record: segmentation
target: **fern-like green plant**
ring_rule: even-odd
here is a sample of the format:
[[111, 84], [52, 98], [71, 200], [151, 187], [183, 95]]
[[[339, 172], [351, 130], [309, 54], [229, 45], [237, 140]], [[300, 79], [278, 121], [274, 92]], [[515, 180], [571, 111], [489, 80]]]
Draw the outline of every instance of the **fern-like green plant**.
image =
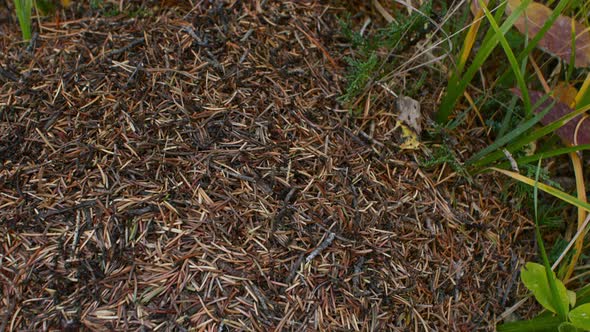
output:
[[348, 64], [346, 77], [348, 84], [344, 93], [339, 100], [344, 103], [351, 103], [364, 93], [370, 84], [375, 81], [382, 80], [394, 68], [396, 59], [390, 55], [402, 53], [428, 32], [431, 27], [428, 17], [432, 12], [432, 1], [426, 1], [419, 11], [415, 11], [410, 15], [396, 15], [396, 21], [390, 23], [384, 27], [376, 29], [370, 32], [366, 31], [362, 33], [358, 31], [354, 31], [351, 25], [349, 16], [340, 21], [342, 36], [349, 41], [352, 52], [345, 60]]
[[351, 58], [345, 58], [349, 66], [349, 70], [346, 76], [348, 83], [344, 94], [341, 98], [342, 101], [349, 102], [352, 100], [362, 92], [371, 79], [379, 64], [377, 55], [372, 53], [367, 60], [359, 60]]

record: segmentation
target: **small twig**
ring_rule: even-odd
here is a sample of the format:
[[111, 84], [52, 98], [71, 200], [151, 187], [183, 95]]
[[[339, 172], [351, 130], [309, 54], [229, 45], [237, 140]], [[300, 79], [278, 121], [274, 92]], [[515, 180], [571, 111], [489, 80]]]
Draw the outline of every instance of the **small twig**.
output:
[[117, 55], [125, 52], [131, 49], [140, 44], [144, 43], [145, 39], [146, 38], [142, 37], [132, 41], [128, 44], [125, 46], [118, 49], [113, 50], [106, 52], [102, 55], [100, 56], [103, 58], [109, 56]]
[[140, 62], [135, 68], [132, 74], [130, 75], [126, 84], [125, 87], [129, 88], [134, 81], [135, 81], [137, 76], [139, 72], [143, 70], [143, 62]]
[[78, 243], [80, 238], [80, 218], [79, 213], [76, 218], [76, 223], [75, 227], [74, 236], [72, 243], [72, 247], [71, 249], [73, 253], [75, 253], [77, 248]]
[[329, 232], [328, 237], [324, 239], [324, 241], [314, 250], [308, 255], [306, 259], [306, 263], [308, 263], [312, 260], [318, 255], [332, 243], [336, 236], [336, 234], [332, 232]]
[[254, 293], [260, 302], [261, 305], [263, 310], [267, 312], [269, 311], [269, 306], [270, 306], [272, 310], [272, 304], [270, 304], [268, 299], [267, 298], [261, 291], [257, 286], [252, 283], [251, 286]]
[[384, 147], [384, 144], [376, 140], [372, 137], [363, 131], [361, 129], [359, 132], [360, 137], [361, 136], [373, 144], [374, 144], [380, 147]]
[[[346, 238], [340, 235], [336, 234], [335, 237], [337, 239], [344, 242], [349, 242], [354, 243], [355, 241], [348, 238]], [[316, 226], [327, 232], [330, 232], [331, 226], [329, 228], [325, 226], [320, 223], [317, 223]], [[321, 222], [324, 223], [325, 223], [333, 218], [333, 216], [330, 216], [328, 217]]]
[[79, 204], [73, 205], [75, 206], [54, 210], [44, 211], [37, 214], [36, 218], [43, 220], [48, 217], [65, 213], [70, 211], [74, 211], [78, 209], [83, 208], [90, 207], [96, 205], [96, 201], [87, 201]]
[[364, 141], [356, 135], [348, 128], [344, 126], [339, 127], [347, 134], [356, 142], [361, 145], [369, 145], [368, 143]]
[[200, 46], [207, 46], [209, 45], [207, 41], [203, 41], [202, 38], [199, 37], [193, 28], [194, 27], [186, 26], [182, 28], [181, 31], [187, 32], [191, 37], [197, 41], [197, 45]]
[[290, 284], [295, 277], [300, 266], [305, 256], [304, 254], [301, 254], [295, 263], [292, 265], [291, 270], [288, 277], [286, 278], [285, 282], [286, 284]]
[[530, 298], [530, 296], [526, 296], [526, 297], [522, 299], [514, 305], [506, 310], [498, 317], [497, 322], [503, 321], [505, 319], [514, 312], [523, 304]]
[[240, 40], [241, 42], [245, 42], [252, 34], [255, 31], [252, 28], [248, 30]]
[[240, 58], [238, 62], [238, 64], [242, 64], [248, 55], [249, 53], [249, 49], [246, 49]]
[[352, 207], [354, 210], [354, 220], [353, 218], [354, 226], [353, 224], [354, 229], [356, 229], [360, 226], [361, 220], [360, 212], [358, 206], [358, 191], [354, 184], [353, 180], [349, 178], [348, 179], [350, 183], [349, 185], [351, 190], [352, 198]]
[[148, 205], [148, 206], [141, 208], [124, 211], [120, 214], [130, 217], [140, 216], [147, 213], [154, 212], [158, 211], [158, 210], [157, 206], [153, 205]]
[[396, 98], [398, 98], [398, 95], [383, 83], [382, 82], [378, 82], [377, 85], [381, 87], [387, 92], [394, 96]]

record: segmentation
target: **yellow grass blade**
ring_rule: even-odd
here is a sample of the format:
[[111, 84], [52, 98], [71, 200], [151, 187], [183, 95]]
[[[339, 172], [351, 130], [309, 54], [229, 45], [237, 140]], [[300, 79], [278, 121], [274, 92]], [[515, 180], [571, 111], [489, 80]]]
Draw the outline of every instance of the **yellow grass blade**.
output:
[[[574, 153], [570, 153], [574, 169], [576, 181], [576, 187], [578, 199], [584, 202], [587, 202], [586, 191], [584, 182], [582, 165], [582, 161], [577, 153], [573, 152]], [[573, 256], [569, 264], [564, 280], [568, 280], [572, 275], [577, 262], [582, 253], [585, 235], [584, 231], [576, 241], [575, 246], [575, 251]], [[582, 208], [578, 206], [578, 224], [577, 228], [579, 232], [582, 226], [583, 227], [586, 217], [587, 212]]]
[[[541, 190], [565, 202], [575, 206], [582, 209], [587, 212], [590, 212], [590, 204], [581, 200], [562, 191], [551, 186], [538, 182], [537, 187]], [[504, 174], [516, 180], [534, 187], [535, 185], [535, 180], [522, 175], [516, 172], [506, 170], [493, 167], [488, 169]]]

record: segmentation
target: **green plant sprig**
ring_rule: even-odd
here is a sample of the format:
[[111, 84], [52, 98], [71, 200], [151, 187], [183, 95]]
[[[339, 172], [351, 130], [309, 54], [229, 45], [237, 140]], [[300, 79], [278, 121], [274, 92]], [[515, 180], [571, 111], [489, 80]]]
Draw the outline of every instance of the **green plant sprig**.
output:
[[541, 167], [541, 160], [539, 160], [534, 181], [517, 173], [504, 170], [494, 169], [522, 182], [534, 186], [534, 202], [535, 234], [543, 264], [544, 265], [528, 262], [521, 271], [521, 279], [525, 286], [530, 290], [537, 301], [547, 310], [558, 315], [554, 317], [543, 313], [535, 318], [530, 320], [505, 323], [497, 326], [497, 330], [502, 332], [511, 331], [585, 331], [590, 330], [590, 303], [576, 303], [576, 299], [586, 297], [586, 287], [577, 293], [567, 290], [563, 282], [557, 278], [550, 265], [540, 231], [538, 213], [538, 188], [586, 210], [590, 210], [590, 204], [579, 200], [560, 191], [540, 183], [539, 178]]

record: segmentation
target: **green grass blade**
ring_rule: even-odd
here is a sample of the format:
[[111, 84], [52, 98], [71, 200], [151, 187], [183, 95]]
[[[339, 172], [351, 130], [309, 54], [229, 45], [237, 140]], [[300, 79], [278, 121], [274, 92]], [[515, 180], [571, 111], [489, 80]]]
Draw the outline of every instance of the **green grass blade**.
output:
[[[555, 188], [548, 185], [542, 183], [538, 183], [538, 189], [539, 189], [567, 203], [583, 209], [590, 212], [590, 204], [579, 199]], [[533, 186], [535, 185], [535, 181], [518, 173], [511, 171], [494, 167], [489, 168], [489, 169], [503, 174], [523, 183]]]
[[[533, 155], [520, 158], [516, 159], [518, 165], [527, 164], [541, 159], [545, 159], [554, 157], [579, 151], [590, 150], [590, 144], [584, 144], [580, 145], [555, 149], [548, 151], [541, 152]], [[497, 165], [498, 168], [505, 168], [510, 166], [510, 162], [504, 162]]]
[[479, 0], [480, 5], [499, 41], [508, 59], [513, 72], [515, 76], [520, 89], [522, 93], [524, 103], [527, 114], [531, 114], [532, 110], [530, 98], [528, 92], [528, 88], [525, 81], [518, 62], [504, 35], [506, 33], [502, 33], [496, 21], [483, 1], [484, 0]]
[[[452, 78], [448, 86], [448, 90], [442, 102], [439, 110], [436, 115], [436, 121], [439, 123], [446, 123], [452, 112], [459, 98], [464, 92], [471, 81], [486, 60], [495, 48], [499, 41], [498, 34], [492, 34], [490, 39], [485, 38], [483, 45], [461, 80], [457, 82], [458, 78], [456, 77]], [[501, 34], [506, 34], [514, 24], [524, 10], [532, 0], [524, 0], [511, 15], [505, 21], [500, 28]]]
[[567, 7], [570, 4], [571, 0], [561, 0], [557, 6], [553, 10], [547, 21], [544, 24], [537, 34], [530, 42], [524, 50], [519, 54], [518, 59], [521, 59], [528, 56], [538, 44], [548, 31], [559, 16]]
[[[569, 310], [567, 303], [565, 309], [562, 301], [561, 301], [559, 293], [555, 274], [552, 270], [544, 245], [540, 230], [538, 218], [538, 199], [539, 179], [541, 167], [541, 160], [539, 160], [536, 171], [534, 183], [534, 205], [535, 227], [535, 233], [537, 242], [545, 270], [547, 279], [551, 293], [551, 298], [553, 305], [562, 321], [567, 321], [567, 313]], [[566, 291], [562, 283], [561, 285], [563, 290]]]
[[21, 28], [22, 34], [24, 40], [30, 40], [32, 35], [31, 30], [32, 22], [31, 18], [32, 10], [33, 0], [14, 0], [15, 9], [19, 24], [20, 28]]
[[[526, 48], [519, 54], [517, 58], [519, 62], [526, 58], [533, 50], [537, 46], [540, 41], [545, 35], [559, 16], [567, 7], [572, 0], [561, 0], [558, 4], [553, 10], [548, 20], [546, 21], [537, 34], [533, 39], [531, 39]], [[507, 71], [502, 75], [501, 75], [498, 81], [505, 81], [506, 77], [511, 71]]]
[[[512, 141], [524, 133], [531, 128], [541, 120], [550, 110], [553, 105], [549, 105], [547, 108], [540, 112], [532, 118], [526, 121], [513, 130], [507, 134], [499, 138], [490, 145], [474, 155], [466, 163], [467, 166], [473, 164], [484, 156], [498, 149], [502, 146]], [[548, 95], [535, 105], [541, 105], [548, 97]]]
[[506, 130], [509, 129], [509, 124], [511, 119], [514, 112], [514, 109], [519, 98], [517, 96], [513, 96], [507, 109], [507, 111], [502, 121], [497, 137], [501, 137], [505, 135]]
[[[506, 147], [507, 150], [512, 153], [518, 149], [544, 136], [553, 132], [565, 124], [566, 122], [590, 109], [590, 104], [584, 107], [576, 110], [549, 124], [541, 128], [540, 128], [511, 144]], [[505, 154], [501, 151], [496, 151], [489, 154], [485, 157], [474, 163], [471, 166], [477, 169], [489, 164], [503, 157]]]

